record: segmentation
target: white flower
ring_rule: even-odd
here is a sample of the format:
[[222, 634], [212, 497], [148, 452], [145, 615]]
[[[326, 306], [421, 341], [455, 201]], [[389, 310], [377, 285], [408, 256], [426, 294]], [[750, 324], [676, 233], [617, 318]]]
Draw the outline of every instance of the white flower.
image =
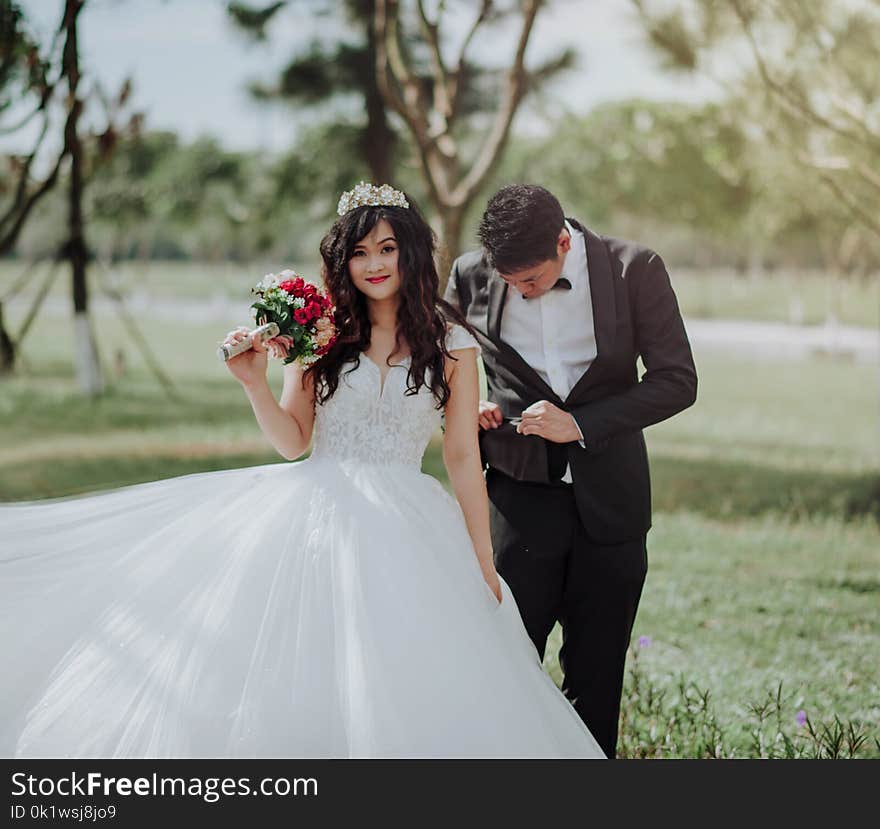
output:
[[301, 297], [297, 297], [293, 299], [292, 303], [295, 308], [301, 308], [305, 307], [305, 300]]

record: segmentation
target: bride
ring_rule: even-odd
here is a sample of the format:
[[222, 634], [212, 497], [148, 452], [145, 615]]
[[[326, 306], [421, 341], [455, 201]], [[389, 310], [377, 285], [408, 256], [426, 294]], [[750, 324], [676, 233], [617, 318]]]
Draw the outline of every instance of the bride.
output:
[[[259, 343], [226, 364], [245, 391], [262, 432], [285, 459], [294, 460], [315, 440], [307, 460], [193, 474], [76, 497], [0, 505], [0, 651], [5, 677], [0, 694], [0, 754], [7, 757], [138, 758], [185, 757], [604, 757], [594, 738], [543, 669], [510, 592], [493, 567], [486, 491], [478, 450], [478, 344], [455, 309], [439, 299], [433, 234], [413, 204], [399, 191], [369, 186], [343, 195], [338, 219], [321, 243], [326, 288], [337, 308], [339, 339], [329, 353], [304, 370], [297, 361], [285, 366], [282, 398], [277, 402], [266, 380], [267, 353], [284, 354], [281, 342]], [[443, 455], [455, 498], [420, 468], [425, 447], [443, 421]], [[251, 335], [246, 328], [229, 333], [226, 344]]]

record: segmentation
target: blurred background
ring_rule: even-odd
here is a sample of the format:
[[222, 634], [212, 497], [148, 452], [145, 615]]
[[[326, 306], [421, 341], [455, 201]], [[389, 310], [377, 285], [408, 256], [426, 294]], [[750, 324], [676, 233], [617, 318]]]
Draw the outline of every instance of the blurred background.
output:
[[[202, 0], [0, 0], [0, 501], [68, 496], [186, 473], [281, 461], [259, 431], [243, 392], [214, 354], [231, 327], [252, 323], [249, 290], [264, 273], [290, 267], [317, 281], [317, 243], [333, 220], [338, 196], [362, 179], [390, 183], [414, 195], [438, 233], [442, 279], [453, 256], [474, 246], [478, 217], [495, 188], [515, 180], [542, 184], [557, 195], [568, 213], [598, 232], [635, 239], [663, 255], [683, 311], [701, 378], [695, 407], [648, 431], [656, 517], [648, 544], [650, 568], [631, 651], [621, 744], [625, 756], [880, 756], [880, 445], [878, 383], [880, 344], [880, 4], [874, 0], [345, 0], [292, 0], [270, 4]], [[446, 482], [437, 440], [425, 459], [425, 471]], [[558, 630], [546, 664], [557, 680]], [[269, 382], [280, 393], [281, 368], [273, 363]]]

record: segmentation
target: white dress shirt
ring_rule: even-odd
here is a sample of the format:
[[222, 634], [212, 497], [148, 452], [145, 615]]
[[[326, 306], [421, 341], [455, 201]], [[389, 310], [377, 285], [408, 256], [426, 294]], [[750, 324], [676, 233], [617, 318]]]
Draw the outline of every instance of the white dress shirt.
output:
[[[571, 247], [566, 256], [560, 277], [568, 278], [572, 286], [570, 290], [553, 289], [538, 297], [527, 299], [513, 289], [508, 289], [501, 322], [501, 338], [513, 347], [552, 389], [564, 401], [575, 384], [587, 370], [597, 354], [585, 240], [583, 235], [566, 221], [565, 226], [571, 236]], [[571, 468], [567, 465], [562, 480], [571, 484]]]

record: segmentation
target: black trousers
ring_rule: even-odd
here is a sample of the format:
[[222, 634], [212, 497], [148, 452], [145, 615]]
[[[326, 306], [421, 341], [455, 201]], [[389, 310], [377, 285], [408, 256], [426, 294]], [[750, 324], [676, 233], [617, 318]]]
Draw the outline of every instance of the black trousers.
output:
[[564, 636], [559, 658], [564, 675], [562, 689], [609, 759], [615, 757], [626, 654], [647, 570], [646, 537], [610, 545], [591, 542], [579, 516], [571, 484], [546, 485], [517, 481], [490, 467], [486, 476], [490, 507], [490, 521], [496, 568], [513, 592], [528, 632], [543, 660], [547, 638], [558, 620]]

